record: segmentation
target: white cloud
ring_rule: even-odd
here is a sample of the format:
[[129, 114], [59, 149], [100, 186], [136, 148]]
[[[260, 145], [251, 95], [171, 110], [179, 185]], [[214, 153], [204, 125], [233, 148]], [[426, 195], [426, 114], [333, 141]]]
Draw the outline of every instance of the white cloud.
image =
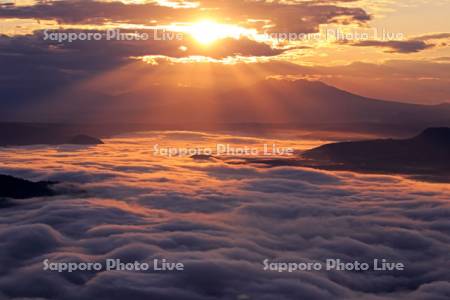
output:
[[[200, 163], [188, 158], [160, 158], [152, 156], [148, 151], [156, 140], [192, 142], [187, 134], [140, 136], [140, 141], [124, 138], [107, 140], [105, 145], [73, 151], [48, 147], [12, 149], [1, 149], [1, 157], [9, 157], [0, 164], [0, 172], [42, 179], [62, 180], [84, 191], [83, 195], [62, 196], [19, 201], [17, 206], [2, 209], [0, 216], [0, 290], [4, 298], [87, 299], [210, 299], [444, 299], [448, 296], [448, 254], [450, 249], [449, 224], [450, 211], [446, 202], [450, 195], [449, 186], [420, 183], [393, 176], [365, 175], [348, 172], [327, 172], [295, 167], [265, 168], [248, 165], [229, 165], [220, 160]], [[112, 258], [133, 261], [151, 259], [155, 257], [164, 257], [185, 262], [185, 273], [79, 272], [68, 274], [42, 272], [42, 261], [47, 258], [56, 261], [81, 260], [94, 261]], [[403, 262], [408, 268], [403, 272], [356, 272], [272, 273], [261, 270], [264, 258], [287, 260], [321, 260], [328, 257], [365, 261], [381, 257]], [[227, 137], [206, 134], [200, 139], [191, 134], [196, 143], [212, 143]]]

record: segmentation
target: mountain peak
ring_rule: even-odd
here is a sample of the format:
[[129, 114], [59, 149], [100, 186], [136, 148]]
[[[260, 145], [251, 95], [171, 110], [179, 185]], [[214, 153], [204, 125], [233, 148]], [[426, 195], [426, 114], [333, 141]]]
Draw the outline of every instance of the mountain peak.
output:
[[280, 85], [286, 85], [294, 87], [303, 87], [301, 88], [310, 87], [332, 87], [319, 80], [299, 79], [295, 79], [291, 80], [283, 79], [270, 78], [261, 82], [263, 84], [271, 83], [279, 86]]

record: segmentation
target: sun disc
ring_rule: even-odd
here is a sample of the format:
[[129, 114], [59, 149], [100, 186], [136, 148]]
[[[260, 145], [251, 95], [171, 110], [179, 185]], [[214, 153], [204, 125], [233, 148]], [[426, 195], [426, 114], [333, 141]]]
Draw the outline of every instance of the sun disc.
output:
[[220, 24], [210, 20], [203, 20], [193, 24], [188, 28], [188, 32], [195, 40], [201, 44], [206, 45], [211, 44], [220, 39], [228, 38], [232, 38], [239, 39], [239, 37], [245, 33], [245, 29], [234, 25], [224, 24]]

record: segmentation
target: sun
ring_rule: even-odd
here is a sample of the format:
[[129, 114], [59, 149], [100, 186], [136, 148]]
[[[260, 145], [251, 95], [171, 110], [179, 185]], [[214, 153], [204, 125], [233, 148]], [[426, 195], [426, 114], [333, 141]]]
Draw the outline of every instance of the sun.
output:
[[221, 24], [211, 20], [201, 20], [187, 27], [186, 31], [199, 43], [204, 45], [208, 45], [213, 43], [218, 40], [226, 38], [232, 38], [239, 39], [242, 35], [246, 35], [247, 31], [245, 28], [234, 25], [228, 24]]

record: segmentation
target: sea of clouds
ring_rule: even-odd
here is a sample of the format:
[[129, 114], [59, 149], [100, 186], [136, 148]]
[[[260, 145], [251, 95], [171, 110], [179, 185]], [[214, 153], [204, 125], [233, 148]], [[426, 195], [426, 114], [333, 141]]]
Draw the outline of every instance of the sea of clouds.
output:
[[[450, 185], [415, 182], [398, 176], [367, 175], [350, 172], [328, 172], [299, 167], [268, 167], [256, 164], [232, 164], [223, 159], [195, 160], [188, 157], [155, 157], [150, 150], [155, 143], [184, 146], [197, 144], [208, 145], [230, 141], [237, 144], [262, 144], [263, 140], [199, 133], [167, 132], [152, 132], [107, 139], [105, 144], [91, 147], [61, 146], [38, 146], [0, 149], [0, 172], [31, 180], [49, 180], [61, 182], [56, 187], [63, 195], [53, 197], [14, 201], [0, 210], [0, 299], [159, 299], [183, 299], [187, 300], [234, 299], [238, 300], [293, 299], [407, 299], [442, 300], [450, 298]], [[323, 261], [329, 258], [338, 258], [344, 261], [372, 262], [376, 257], [404, 263], [406, 271], [360, 272], [273, 272], [263, 270], [263, 260], [280, 261]], [[163, 258], [184, 263], [185, 270], [181, 272], [162, 272], [99, 271], [63, 273], [43, 271], [44, 259], [57, 262], [96, 262], [111, 258], [134, 262]], [[301, 149], [300, 141], [276, 141]]]

